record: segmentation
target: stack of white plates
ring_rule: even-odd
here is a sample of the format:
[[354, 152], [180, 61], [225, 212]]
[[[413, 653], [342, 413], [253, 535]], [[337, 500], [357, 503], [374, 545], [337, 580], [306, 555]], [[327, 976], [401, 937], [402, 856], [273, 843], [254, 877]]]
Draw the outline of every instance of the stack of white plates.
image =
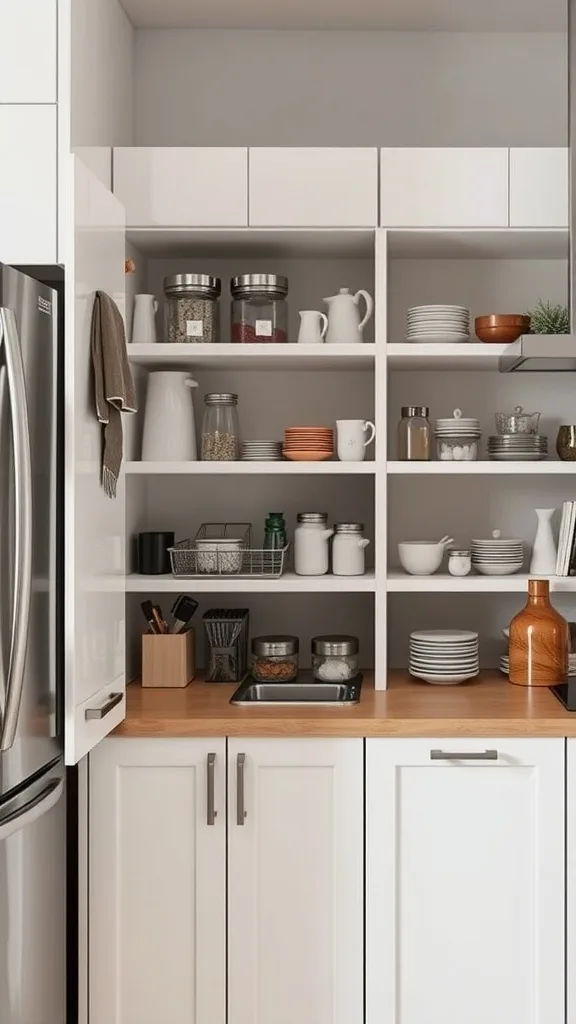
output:
[[462, 416], [461, 410], [455, 408], [453, 417], [442, 418], [436, 419], [436, 435], [439, 437], [453, 437], [466, 436], [478, 438], [481, 436], [480, 424], [478, 418], [466, 418]]
[[488, 459], [499, 461], [535, 461], [547, 459], [548, 444], [547, 439], [544, 435], [524, 433], [491, 435], [488, 440]]
[[[500, 656], [500, 671], [507, 676], [509, 675], [509, 658], [508, 654]], [[569, 654], [569, 661], [568, 676], [572, 677], [576, 676], [576, 654]]]
[[471, 544], [471, 551], [472, 565], [481, 575], [500, 576], [514, 574], [522, 568], [524, 556], [524, 550], [523, 541], [519, 539], [501, 539], [498, 531], [493, 531], [497, 535], [490, 539], [472, 539]]
[[282, 461], [282, 442], [278, 441], [262, 440], [249, 440], [241, 443], [241, 450], [240, 457], [242, 461]]
[[410, 308], [407, 312], [407, 340], [417, 342], [465, 342], [469, 340], [470, 334], [470, 313], [468, 309], [462, 306], [450, 305], [427, 305]]
[[409, 669], [412, 676], [430, 683], [447, 685], [460, 683], [479, 675], [479, 654], [478, 633], [464, 630], [426, 630], [411, 632], [410, 637], [410, 654]]

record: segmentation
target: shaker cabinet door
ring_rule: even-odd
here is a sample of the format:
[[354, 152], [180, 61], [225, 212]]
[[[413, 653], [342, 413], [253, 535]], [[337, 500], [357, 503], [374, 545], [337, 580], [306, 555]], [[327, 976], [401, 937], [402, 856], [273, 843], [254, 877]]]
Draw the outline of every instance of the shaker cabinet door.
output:
[[568, 224], [568, 190], [568, 149], [559, 148], [511, 148], [510, 153], [510, 227], [551, 227], [566, 228]]
[[[0, 0], [0, 38], [2, 45], [2, 56], [0, 62], [0, 104], [55, 104], [57, 100], [57, 0]], [[41, 153], [41, 141], [32, 134], [37, 149]], [[43, 157], [37, 162], [43, 168]]]
[[13, 264], [54, 264], [57, 259], [57, 109], [55, 105], [0, 104], [0, 261]]
[[446, 1024], [564, 1024], [564, 834], [564, 739], [447, 739], [367, 739], [367, 892], [367, 1024], [421, 1024], [438, 1020]]

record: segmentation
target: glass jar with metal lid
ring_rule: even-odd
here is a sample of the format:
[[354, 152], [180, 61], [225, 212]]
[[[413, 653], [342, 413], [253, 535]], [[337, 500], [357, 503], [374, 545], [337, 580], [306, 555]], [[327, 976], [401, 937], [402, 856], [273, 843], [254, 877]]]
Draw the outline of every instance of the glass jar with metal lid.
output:
[[345, 576], [356, 576], [365, 574], [365, 549], [370, 541], [363, 536], [364, 524], [360, 523], [340, 523], [335, 525], [335, 533], [332, 544], [332, 570], [334, 575]]
[[195, 273], [173, 275], [164, 278], [164, 288], [165, 302], [164, 307], [165, 341], [169, 343], [214, 343], [220, 341], [220, 323], [219, 300], [221, 292], [221, 280], [210, 275]]
[[230, 393], [210, 393], [205, 395], [204, 401], [206, 406], [203, 420], [201, 440], [201, 461], [236, 461], [239, 457], [240, 429], [237, 409], [238, 395]]
[[430, 408], [417, 406], [407, 406], [401, 408], [401, 420], [398, 426], [398, 459], [405, 461], [429, 461], [431, 457], [432, 428], [428, 418]]
[[251, 671], [254, 678], [260, 681], [269, 682], [289, 682], [294, 680], [298, 673], [298, 661], [299, 641], [297, 637], [289, 635], [269, 635], [253, 638], [251, 648]]
[[248, 343], [285, 343], [288, 339], [288, 311], [286, 299], [288, 291], [288, 280], [285, 276], [273, 274], [244, 274], [232, 278], [230, 287], [232, 296], [231, 311], [231, 342]]
[[321, 635], [313, 638], [311, 644], [313, 676], [315, 680], [323, 682], [337, 682], [348, 681], [358, 674], [358, 664], [359, 642], [357, 637], [346, 635]]

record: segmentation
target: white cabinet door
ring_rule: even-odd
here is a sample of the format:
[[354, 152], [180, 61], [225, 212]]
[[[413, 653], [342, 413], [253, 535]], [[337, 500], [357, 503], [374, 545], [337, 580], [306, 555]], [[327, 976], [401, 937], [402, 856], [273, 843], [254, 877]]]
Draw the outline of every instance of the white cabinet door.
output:
[[508, 227], [508, 150], [503, 148], [387, 148], [381, 150], [380, 173], [380, 222], [384, 227]]
[[363, 1020], [363, 740], [350, 739], [232, 739], [228, 746], [229, 781], [228, 940], [229, 988], [229, 1024], [360, 1024]]
[[567, 889], [567, 1024], [576, 1024], [576, 739], [567, 739], [567, 869], [566, 873]]
[[568, 227], [568, 148], [511, 148], [510, 153], [510, 227]]
[[250, 186], [250, 225], [258, 227], [372, 227], [377, 226], [378, 184], [377, 150], [370, 148], [251, 148], [249, 176]]
[[[367, 740], [367, 1024], [418, 1024], [435, 1021], [452, 1024], [564, 1024], [564, 741], [560, 739], [414, 740]], [[473, 760], [472, 755], [496, 749], [498, 760]], [[462, 755], [452, 760], [444, 757], [445, 752]]]
[[125, 239], [123, 206], [79, 160], [71, 156], [63, 164], [70, 200], [68, 216], [63, 218], [68, 234], [64, 244], [67, 290], [65, 317], [65, 397], [66, 431], [65, 494], [66, 509], [65, 575], [66, 595], [65, 620], [66, 688], [65, 755], [67, 764], [75, 763], [106, 735], [125, 717], [125, 487], [122, 473], [115, 500], [107, 497], [101, 485], [102, 427], [96, 419], [90, 339], [91, 318], [96, 289], [109, 293], [123, 312]]
[[[225, 739], [123, 739], [108, 739], [90, 755], [90, 868], [89, 946], [90, 1024], [225, 1024], [226, 989], [225, 966], [226, 821], [225, 798]], [[215, 818], [209, 825], [210, 795], [210, 758], [213, 764]]]
[[[0, 62], [0, 103], [56, 103], [57, 97], [57, 0], [0, 0], [0, 39], [2, 43], [2, 58]], [[37, 140], [38, 153], [41, 145]]]
[[230, 227], [248, 226], [248, 157], [246, 148], [175, 148], [115, 148], [113, 155], [114, 192], [125, 206], [128, 226]]
[[24, 264], [54, 264], [57, 259], [57, 131], [56, 106], [44, 105], [0, 105], [0, 260], [5, 263]]

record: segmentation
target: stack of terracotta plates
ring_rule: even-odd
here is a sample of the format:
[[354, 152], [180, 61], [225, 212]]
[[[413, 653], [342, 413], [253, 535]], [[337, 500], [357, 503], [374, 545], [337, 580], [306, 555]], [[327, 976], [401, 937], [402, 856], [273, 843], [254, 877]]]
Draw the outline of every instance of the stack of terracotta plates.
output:
[[293, 461], [322, 461], [330, 459], [333, 455], [334, 449], [334, 441], [333, 430], [330, 428], [311, 426], [288, 427], [285, 431], [283, 453], [286, 458]]

